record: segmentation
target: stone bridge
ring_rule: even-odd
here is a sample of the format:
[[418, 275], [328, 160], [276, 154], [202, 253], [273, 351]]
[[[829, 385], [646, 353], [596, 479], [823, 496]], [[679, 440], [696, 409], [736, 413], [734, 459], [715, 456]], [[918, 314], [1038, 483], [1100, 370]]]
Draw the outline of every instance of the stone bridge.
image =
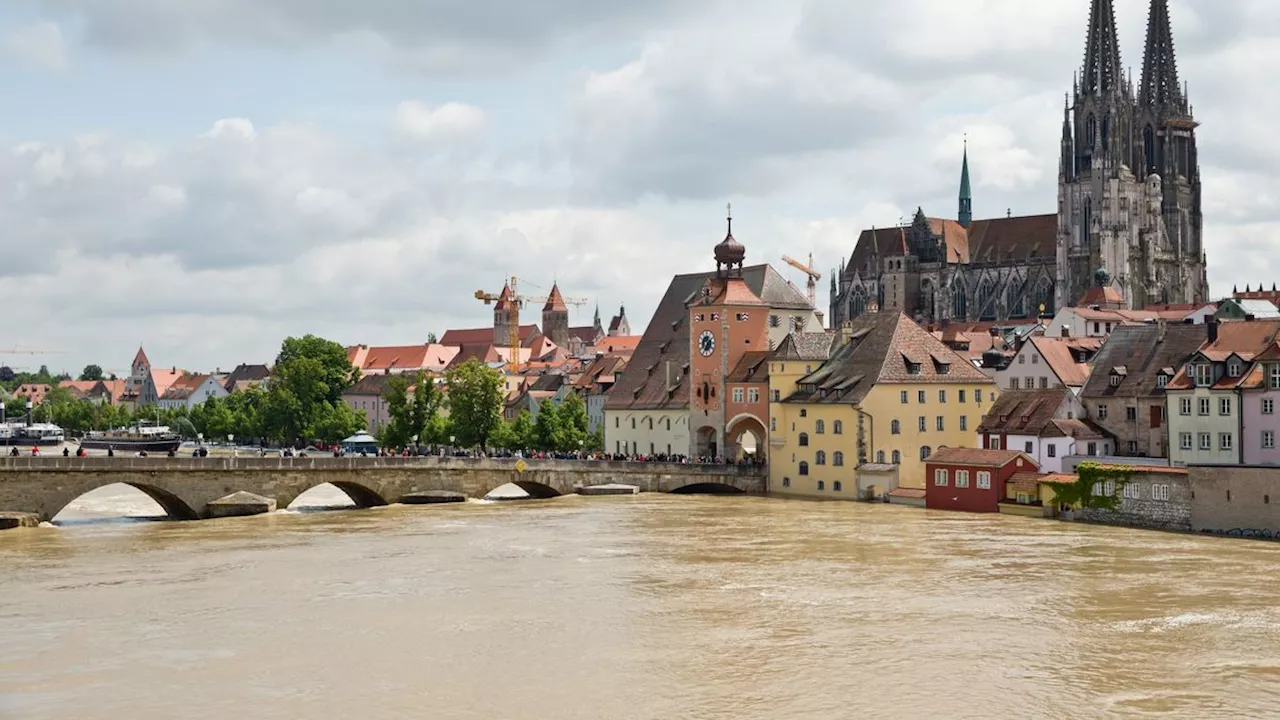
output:
[[326, 482], [344, 491], [359, 508], [398, 503], [405, 495], [430, 491], [451, 491], [481, 499], [497, 487], [513, 482], [537, 499], [572, 493], [579, 487], [613, 483], [636, 485], [643, 492], [765, 493], [767, 473], [762, 467], [599, 461], [526, 460], [524, 472], [518, 471], [516, 459], [437, 457], [402, 458], [358, 457], [333, 458], [326, 456], [311, 458], [253, 457], [249, 458], [23, 457], [0, 459], [0, 511], [31, 513], [48, 522], [75, 499], [97, 488], [118, 483], [135, 487], [156, 501], [171, 518], [186, 520], [206, 517], [208, 503], [241, 490], [273, 499], [284, 509], [306, 490]]

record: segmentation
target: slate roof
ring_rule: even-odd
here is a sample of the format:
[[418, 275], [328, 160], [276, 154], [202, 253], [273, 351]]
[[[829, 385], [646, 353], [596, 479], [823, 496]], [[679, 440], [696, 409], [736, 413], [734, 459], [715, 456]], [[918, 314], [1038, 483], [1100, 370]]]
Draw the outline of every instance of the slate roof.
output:
[[[1131, 397], [1160, 397], [1165, 391], [1157, 386], [1156, 376], [1165, 368], [1179, 369], [1207, 337], [1204, 325], [1169, 324], [1165, 327], [1163, 341], [1159, 340], [1161, 331], [1160, 325], [1122, 325], [1112, 331], [1093, 360], [1093, 366], [1107, 370], [1092, 374], [1080, 396], [1090, 398]], [[1109, 368], [1126, 367], [1126, 374], [1117, 386], [1111, 386]]]
[[837, 336], [835, 332], [793, 332], [788, 335], [779, 346], [774, 354], [773, 358], [779, 360], [818, 361], [826, 361], [830, 356], [832, 345]]
[[[1057, 214], [974, 220], [967, 230], [953, 219], [927, 218], [933, 234], [945, 236], [947, 244], [947, 262], [951, 264], [990, 263], [1006, 263], [1031, 259], [1049, 260], [1056, 258], [1057, 226]], [[907, 227], [891, 227], [884, 229], [867, 229], [860, 234], [848, 264], [848, 271], [867, 272], [873, 257], [908, 255]]]
[[1037, 463], [1023, 452], [1004, 449], [993, 449], [950, 447], [942, 447], [935, 452], [926, 460], [926, 464], [941, 464], [964, 465], [991, 467], [1002, 467], [1020, 458], [1027, 460], [1031, 467], [1038, 467]]
[[[797, 390], [783, 401], [807, 403], [846, 404], [861, 401], [877, 383], [936, 384], [992, 383], [991, 379], [914, 322], [901, 313], [868, 313], [851, 321], [848, 329], [852, 339], [834, 350], [830, 359], [816, 370], [798, 381]], [[908, 363], [920, 366], [917, 374], [908, 372]]]
[[396, 376], [391, 375], [381, 374], [379, 375], [371, 375], [363, 377], [356, 383], [341, 394], [344, 396], [381, 396], [388, 390], [390, 381]]
[[768, 383], [768, 362], [774, 353], [767, 351], [748, 351], [743, 354], [738, 363], [725, 380], [729, 383]]
[[603, 383], [612, 383], [616, 373], [625, 369], [626, 359], [619, 355], [608, 354], [595, 357], [591, 363], [587, 365], [574, 383], [575, 388], [587, 389]]
[[1054, 418], [1073, 390], [1065, 388], [1037, 390], [1011, 390], [1001, 393], [979, 425], [977, 433], [1002, 433], [1039, 436]]
[[[674, 276], [629, 361], [626, 370], [609, 393], [606, 409], [687, 409], [689, 402], [689, 385], [686, 381], [686, 370], [690, 360], [690, 335], [688, 319], [688, 304], [696, 300], [699, 289], [716, 273], [706, 272]], [[806, 296], [788, 282], [772, 267], [766, 264], [746, 267], [741, 273], [749, 289], [772, 309], [810, 309]], [[665, 366], [671, 362], [673, 386], [670, 392], [666, 386]]]
[[235, 383], [242, 382], [259, 382], [267, 380], [270, 375], [270, 370], [267, 365], [263, 364], [251, 365], [253, 364], [240, 364], [228, 375], [225, 381], [226, 387], [232, 387]]

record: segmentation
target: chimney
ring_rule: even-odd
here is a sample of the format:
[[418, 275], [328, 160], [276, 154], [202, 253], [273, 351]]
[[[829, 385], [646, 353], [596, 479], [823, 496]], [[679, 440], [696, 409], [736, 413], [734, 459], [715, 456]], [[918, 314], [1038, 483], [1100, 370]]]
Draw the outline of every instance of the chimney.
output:
[[1158, 318], [1156, 324], [1158, 329], [1156, 342], [1158, 343], [1163, 342], [1165, 338], [1167, 326], [1166, 320], [1163, 318]]
[[667, 359], [664, 363], [665, 390], [669, 392], [673, 386], [671, 379], [671, 361]]
[[1212, 317], [1207, 319], [1206, 323], [1207, 331], [1207, 339], [1209, 343], [1214, 343], [1218, 340], [1219, 323], [1217, 318]]

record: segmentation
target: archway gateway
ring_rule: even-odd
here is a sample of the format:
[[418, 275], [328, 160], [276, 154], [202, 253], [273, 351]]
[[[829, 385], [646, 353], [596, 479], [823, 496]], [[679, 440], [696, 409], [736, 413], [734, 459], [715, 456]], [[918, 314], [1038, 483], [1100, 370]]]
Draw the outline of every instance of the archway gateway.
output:
[[767, 453], [766, 445], [768, 436], [764, 423], [753, 415], [739, 415], [730, 421], [727, 432], [726, 449], [726, 458], [735, 461], [750, 459], [763, 462]]

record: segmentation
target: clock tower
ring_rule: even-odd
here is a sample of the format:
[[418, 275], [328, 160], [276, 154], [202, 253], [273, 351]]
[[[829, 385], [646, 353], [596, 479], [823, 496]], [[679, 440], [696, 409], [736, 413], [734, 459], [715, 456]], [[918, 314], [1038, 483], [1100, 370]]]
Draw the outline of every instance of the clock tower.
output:
[[732, 420], [728, 412], [736, 404], [727, 386], [730, 377], [747, 353], [768, 351], [768, 307], [750, 288], [743, 278], [744, 247], [732, 236], [732, 218], [729, 212], [727, 237], [713, 248], [717, 272], [705, 281], [689, 303], [690, 353], [690, 457], [723, 457], [726, 449], [726, 422]]

